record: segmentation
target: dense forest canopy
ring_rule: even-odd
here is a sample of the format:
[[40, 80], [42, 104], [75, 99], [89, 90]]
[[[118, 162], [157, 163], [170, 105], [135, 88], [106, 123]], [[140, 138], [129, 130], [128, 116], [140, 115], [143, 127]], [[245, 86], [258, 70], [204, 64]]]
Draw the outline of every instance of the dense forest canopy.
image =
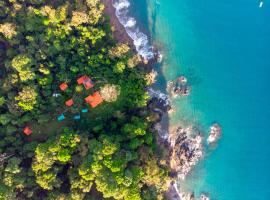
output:
[[[114, 40], [108, 18], [104, 13], [104, 5], [98, 0], [0, 0], [0, 141], [0, 199], [41, 199], [60, 200], [107, 199], [105, 198], [131, 200], [148, 199], [164, 199], [163, 194], [166, 189], [168, 181], [168, 172], [165, 164], [158, 156], [154, 133], [150, 129], [156, 118], [146, 107], [149, 98], [145, 89], [154, 80], [152, 75], [137, 69], [141, 62], [140, 57], [132, 52], [127, 44], [120, 44]], [[99, 94], [103, 100], [90, 106], [85, 101], [85, 97], [94, 98], [94, 94]], [[91, 77], [91, 89], [87, 88], [84, 84], [78, 84], [78, 78], [84, 76]]]

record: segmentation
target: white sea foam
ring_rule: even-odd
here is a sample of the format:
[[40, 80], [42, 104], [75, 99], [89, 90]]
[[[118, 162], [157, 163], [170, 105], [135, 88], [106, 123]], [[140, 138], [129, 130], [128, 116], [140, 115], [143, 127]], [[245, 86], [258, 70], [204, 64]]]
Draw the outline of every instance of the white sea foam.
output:
[[129, 18], [129, 19], [126, 24], [125, 27], [129, 27], [130, 28], [135, 26], [136, 24], [136, 20], [133, 18]]
[[129, 12], [130, 2], [127, 0], [113, 0], [113, 6], [115, 7], [116, 11], [116, 15], [120, 23], [124, 26], [127, 33], [133, 41], [135, 47], [139, 55], [140, 55], [145, 59], [149, 60], [153, 59], [155, 55], [153, 49], [153, 47], [149, 44], [149, 40], [146, 34], [142, 33], [138, 27], [135, 19], [129, 16]]
[[153, 88], [148, 88], [147, 90], [149, 95], [151, 98], [155, 98], [159, 99], [160, 102], [162, 102], [164, 107], [172, 105], [171, 104], [170, 97], [167, 95], [158, 90], [154, 90]]

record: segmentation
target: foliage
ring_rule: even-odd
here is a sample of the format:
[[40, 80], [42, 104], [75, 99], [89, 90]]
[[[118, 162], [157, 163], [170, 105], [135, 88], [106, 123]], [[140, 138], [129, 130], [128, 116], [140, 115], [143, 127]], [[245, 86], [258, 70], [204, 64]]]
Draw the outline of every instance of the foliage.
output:
[[119, 86], [111, 84], [107, 84], [105, 85], [101, 88], [100, 93], [102, 97], [102, 99], [108, 102], [115, 102], [120, 94], [120, 90]]
[[34, 87], [30, 86], [24, 86], [22, 89], [22, 91], [18, 93], [18, 94], [15, 98], [15, 99], [18, 103], [17, 104], [21, 109], [25, 111], [29, 111], [32, 110], [37, 102], [37, 97], [38, 95]]
[[[111, 29], [108, 18], [103, 13], [105, 6], [98, 0], [65, 1], [19, 0], [0, 1], [0, 127], [0, 153], [6, 152], [14, 155], [4, 161], [0, 167], [0, 199], [43, 199], [58, 200], [69, 199], [76, 200], [110, 198], [114, 199], [135, 200], [144, 199], [148, 196], [155, 198], [162, 195], [166, 187], [167, 173], [166, 168], [160, 165], [154, 151], [154, 137], [150, 128], [153, 121], [146, 108], [149, 97], [145, 89], [154, 80], [152, 74], [147, 74], [137, 66], [142, 62], [140, 56], [134, 55], [128, 44], [117, 43], [112, 36]], [[83, 98], [99, 90], [104, 102], [97, 107], [90, 110], [86, 113], [81, 112], [87, 106]], [[83, 75], [88, 75], [93, 81], [94, 87], [87, 91], [83, 85], [77, 85], [77, 78]], [[71, 108], [65, 107], [65, 101], [71, 98], [75, 101]], [[23, 134], [23, 128], [29, 126], [33, 133], [27, 136]], [[59, 90], [59, 85], [64, 82], [69, 86], [65, 91]], [[58, 122], [57, 117], [63, 113], [66, 118], [62, 123]], [[81, 120], [74, 121], [73, 116], [80, 114]]]
[[25, 55], [19, 55], [15, 57], [12, 60], [11, 64], [12, 66], [19, 74], [21, 81], [25, 81], [32, 80], [35, 78], [35, 74], [34, 74], [31, 69], [32, 59]]
[[127, 55], [129, 53], [130, 49], [130, 47], [126, 44], [119, 43], [118, 45], [117, 43], [117, 46], [112, 48], [112, 49], [109, 50], [109, 54], [110, 58], [122, 58], [122, 57]]
[[146, 83], [147, 85], [151, 85], [155, 83], [156, 82], [157, 72], [154, 70], [152, 70], [152, 71], [146, 74], [145, 77]]
[[17, 32], [16, 31], [15, 25], [11, 23], [7, 23], [3, 24], [0, 24], [0, 33], [2, 33], [7, 39], [11, 39], [12, 37], [16, 35]]
[[137, 55], [132, 56], [134, 57], [129, 58], [127, 62], [127, 66], [130, 68], [133, 68], [140, 64], [142, 61], [141, 57], [139, 57], [141, 56], [137, 54]]

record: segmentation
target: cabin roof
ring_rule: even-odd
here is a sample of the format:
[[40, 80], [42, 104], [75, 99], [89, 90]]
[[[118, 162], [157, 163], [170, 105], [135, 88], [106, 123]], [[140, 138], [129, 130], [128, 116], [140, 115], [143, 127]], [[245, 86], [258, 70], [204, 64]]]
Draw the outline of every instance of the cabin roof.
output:
[[86, 90], [90, 89], [90, 88], [94, 87], [94, 84], [93, 83], [90, 79], [85, 81], [84, 80], [83, 84]]
[[59, 87], [62, 91], [64, 91], [68, 88], [68, 84], [64, 82], [65, 83], [60, 84]]
[[88, 79], [90, 79], [88, 76], [84, 75], [82, 76], [81, 77], [77, 79], [77, 83], [79, 84], [83, 84], [85, 80], [86, 81]]
[[81, 110], [82, 112], [83, 113], [87, 113], [89, 111], [87, 110], [89, 109], [85, 108]]
[[27, 126], [26, 126], [23, 131], [25, 135], [30, 135], [32, 132], [32, 130]]
[[58, 116], [57, 120], [59, 121], [63, 121], [65, 118], [64, 114], [62, 114]]
[[73, 105], [74, 103], [73, 99], [70, 99], [66, 101], [65, 104], [65, 105], [69, 107]]
[[97, 107], [97, 106], [103, 102], [103, 100], [99, 92], [95, 92], [93, 95], [89, 95], [89, 96], [85, 98], [85, 101], [93, 108]]
[[75, 120], [78, 120], [82, 117], [80, 115], [76, 115], [72, 118]]

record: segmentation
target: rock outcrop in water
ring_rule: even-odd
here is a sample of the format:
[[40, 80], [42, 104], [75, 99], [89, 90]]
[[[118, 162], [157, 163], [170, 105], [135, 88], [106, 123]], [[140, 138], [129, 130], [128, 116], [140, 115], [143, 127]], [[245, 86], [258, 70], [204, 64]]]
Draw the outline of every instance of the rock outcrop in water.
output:
[[177, 183], [172, 182], [166, 194], [167, 199], [172, 200], [195, 200], [195, 197], [193, 193], [185, 193], [179, 192], [178, 187], [176, 184]]
[[[168, 147], [169, 157], [168, 162], [173, 172], [177, 173], [179, 178], [184, 179], [194, 165], [195, 166], [202, 156], [203, 154], [202, 142], [202, 138], [199, 129], [194, 126], [190, 126], [186, 128], [178, 126], [179, 127], [164, 127], [163, 121], [161, 119], [155, 126], [156, 131], [157, 131], [161, 141]], [[160, 118], [165, 117], [165, 113], [171, 109], [171, 103], [168, 95], [162, 93], [154, 90], [150, 88], [148, 91], [150, 96], [152, 97], [152, 110], [160, 115]]]
[[212, 144], [214, 143], [220, 138], [221, 134], [221, 128], [219, 124], [213, 124], [210, 128], [210, 133], [208, 139], [207, 137], [207, 142], [208, 144]]
[[187, 128], [178, 127], [173, 130], [170, 131], [168, 139], [171, 146], [170, 161], [170, 166], [173, 171], [177, 172], [179, 178], [184, 180], [186, 176], [190, 171], [197, 163], [203, 155], [202, 140], [199, 130], [192, 126]]
[[161, 140], [163, 140], [163, 143], [169, 146], [169, 155], [168, 162], [171, 169], [178, 177], [183, 180], [193, 167], [196, 165], [203, 155], [202, 141], [202, 137], [199, 131], [194, 127], [182, 128], [180, 127], [174, 128], [174, 130], [167, 131], [162, 129], [161, 123], [157, 123], [155, 127], [158, 133]]
[[203, 194], [200, 195], [200, 200], [210, 200], [210, 199], [207, 195]]
[[188, 83], [187, 78], [185, 76], [181, 76], [176, 79], [178, 80], [173, 81], [169, 81], [167, 84], [167, 91], [171, 97], [175, 98], [178, 97], [183, 96], [187, 96], [189, 95], [191, 91], [191, 87]]

